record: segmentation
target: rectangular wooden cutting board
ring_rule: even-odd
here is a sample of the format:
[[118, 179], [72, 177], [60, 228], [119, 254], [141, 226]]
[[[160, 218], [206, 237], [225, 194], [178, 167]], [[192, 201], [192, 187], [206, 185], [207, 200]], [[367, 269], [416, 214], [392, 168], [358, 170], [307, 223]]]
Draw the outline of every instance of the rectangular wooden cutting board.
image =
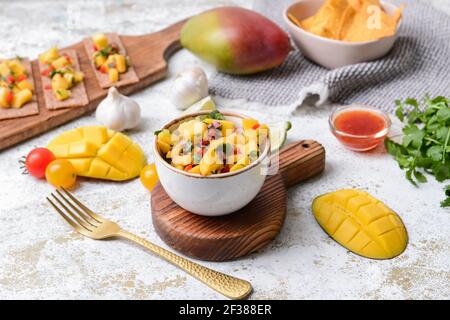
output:
[[[85, 82], [89, 103], [83, 106], [73, 108], [54, 110], [49, 110], [45, 104], [39, 68], [37, 59], [31, 62], [34, 76], [35, 86], [39, 107], [39, 114], [21, 118], [0, 120], [0, 150], [7, 148], [86, 114], [94, 110], [107, 93], [107, 89], [102, 89], [98, 83], [82, 41], [69, 47], [60, 49], [73, 49], [77, 52], [81, 69], [85, 76]], [[123, 44], [139, 78], [139, 82], [118, 88], [120, 92], [127, 95], [140, 90], [165, 77], [167, 73], [167, 59], [174, 52], [181, 48], [179, 41], [180, 31], [185, 21], [181, 21], [161, 31], [155, 33], [137, 36], [119, 36]]]

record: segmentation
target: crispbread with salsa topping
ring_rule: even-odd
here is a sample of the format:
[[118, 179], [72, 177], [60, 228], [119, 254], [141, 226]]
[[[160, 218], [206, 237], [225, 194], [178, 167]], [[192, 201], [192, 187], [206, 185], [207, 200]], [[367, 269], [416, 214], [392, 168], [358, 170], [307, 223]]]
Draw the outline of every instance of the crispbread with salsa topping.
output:
[[[39, 66], [41, 74], [41, 79], [45, 103], [47, 108], [51, 110], [59, 109], [64, 108], [70, 108], [82, 106], [87, 105], [89, 101], [84, 83], [84, 81], [79, 82], [71, 88], [71, 95], [68, 99], [60, 101], [56, 97], [52, 89], [51, 83], [52, 79], [47, 75], [43, 74], [48, 67], [49, 66], [39, 61]], [[76, 50], [70, 49], [59, 50], [62, 56], [64, 54], [71, 58], [72, 66], [75, 71], [80, 71], [80, 67], [77, 55]]]
[[[19, 118], [34, 115], [39, 113], [38, 101], [37, 100], [36, 91], [33, 89], [32, 100], [27, 103], [20, 108], [0, 108], [0, 120]], [[28, 58], [21, 58], [21, 62], [25, 68], [27, 74], [27, 78], [32, 84], [35, 89], [35, 82], [34, 82], [32, 69], [30, 61]], [[0, 59], [0, 63], [4, 61], [4, 59]]]
[[[111, 82], [107, 73], [103, 73], [97, 69], [94, 60], [94, 56], [96, 53], [95, 44], [91, 38], [87, 38], [83, 40], [83, 41], [86, 52], [91, 62], [91, 65], [98, 81], [99, 86], [104, 89], [114, 86], [119, 87], [139, 82], [139, 79], [137, 75], [133, 66], [129, 65], [126, 72], [120, 74], [120, 79], [115, 82]], [[117, 46], [118, 52], [122, 55], [127, 56], [126, 50], [119, 37], [116, 33], [105, 33], [109, 43]]]

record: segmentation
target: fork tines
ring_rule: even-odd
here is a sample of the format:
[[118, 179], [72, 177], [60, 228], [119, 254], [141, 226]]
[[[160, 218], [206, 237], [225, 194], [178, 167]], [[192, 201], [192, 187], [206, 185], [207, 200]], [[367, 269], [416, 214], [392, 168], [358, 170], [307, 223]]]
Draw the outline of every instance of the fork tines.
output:
[[99, 226], [103, 221], [103, 219], [97, 215], [91, 210], [78, 200], [69, 192], [63, 188], [61, 188], [62, 192], [56, 188], [55, 193], [51, 193], [52, 198], [48, 197], [46, 198], [54, 208], [73, 228], [79, 232], [87, 231], [91, 232]]

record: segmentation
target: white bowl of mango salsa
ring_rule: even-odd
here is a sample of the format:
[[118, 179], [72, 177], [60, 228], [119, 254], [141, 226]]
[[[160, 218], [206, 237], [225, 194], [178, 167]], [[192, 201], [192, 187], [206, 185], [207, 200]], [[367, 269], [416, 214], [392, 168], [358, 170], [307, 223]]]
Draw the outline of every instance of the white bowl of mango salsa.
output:
[[267, 169], [270, 163], [270, 146], [269, 131], [267, 127], [256, 120], [233, 112], [204, 111], [183, 116], [170, 122], [157, 132], [154, 143], [155, 162], [160, 181], [167, 194], [181, 207], [193, 213], [206, 216], [218, 216], [232, 213], [242, 208], [255, 198], [262, 186], [265, 180]]

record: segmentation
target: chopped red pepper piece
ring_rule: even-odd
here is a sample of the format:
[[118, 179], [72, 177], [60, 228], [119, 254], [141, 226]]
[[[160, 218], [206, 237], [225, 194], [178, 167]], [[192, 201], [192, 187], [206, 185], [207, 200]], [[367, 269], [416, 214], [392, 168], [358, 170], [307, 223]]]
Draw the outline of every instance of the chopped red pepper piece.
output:
[[9, 104], [12, 103], [14, 96], [13, 92], [11, 91], [10, 90], [7, 94], [6, 99]]
[[260, 126], [260, 124], [256, 124], [251, 128], [254, 130], [258, 129]]
[[98, 51], [98, 49], [96, 45], [94, 44], [92, 47], [94, 51]]
[[19, 82], [25, 80], [26, 80], [27, 76], [26, 78], [26, 75], [23, 75], [23, 74], [19, 76], [18, 75], [17, 79]]
[[8, 84], [14, 84], [15, 80], [14, 76], [10, 75], [9, 76], [8, 74], [7, 79]]
[[99, 71], [100, 69], [100, 72], [104, 73], [108, 73], [108, 70], [106, 66], [105, 65], [101, 65]]
[[53, 70], [53, 68], [54, 67], [50, 66], [49, 67], [41, 72], [42, 75], [45, 76], [49, 76]]
[[189, 165], [188, 165], [183, 169], [186, 171], [190, 171], [193, 167], [191, 164]]

